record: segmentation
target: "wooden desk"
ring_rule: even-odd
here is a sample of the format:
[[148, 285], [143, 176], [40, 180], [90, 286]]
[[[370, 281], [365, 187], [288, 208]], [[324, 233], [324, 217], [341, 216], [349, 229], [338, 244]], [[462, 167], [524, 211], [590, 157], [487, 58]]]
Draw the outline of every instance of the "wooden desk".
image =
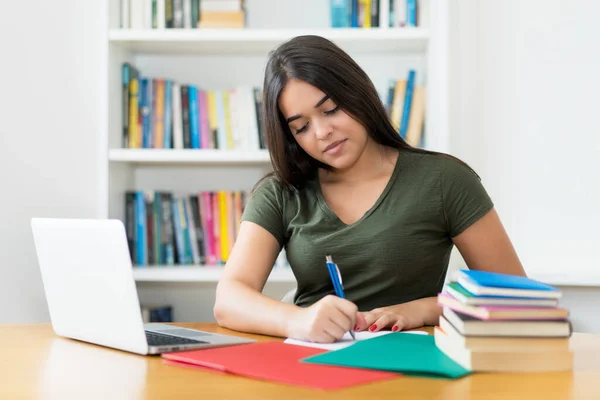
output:
[[[575, 353], [575, 371], [563, 373], [509, 374], [476, 374], [458, 380], [432, 379], [401, 376], [392, 380], [329, 392], [307, 389], [260, 381], [216, 372], [206, 372], [164, 364], [159, 356], [141, 356], [57, 337], [48, 324], [38, 325], [0, 325], [0, 398], [111, 399], [157, 398], [246, 399], [394, 399], [578, 399], [600, 398], [600, 335], [574, 334], [570, 341]], [[219, 327], [212, 323], [182, 323], [178, 325], [227, 334], [240, 334]], [[252, 335], [242, 335], [260, 340], [282, 340], [277, 338]]]

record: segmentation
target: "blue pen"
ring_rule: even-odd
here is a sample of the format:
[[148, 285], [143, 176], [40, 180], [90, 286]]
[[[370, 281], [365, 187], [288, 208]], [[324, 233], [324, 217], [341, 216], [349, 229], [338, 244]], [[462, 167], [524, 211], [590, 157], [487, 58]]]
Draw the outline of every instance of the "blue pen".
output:
[[[345, 299], [345, 295], [343, 289], [341, 274], [338, 267], [333, 261], [331, 256], [327, 254], [326, 259], [326, 264], [333, 284], [336, 295], [341, 298]], [[349, 332], [354, 341], [356, 340], [355, 335], [352, 329]]]

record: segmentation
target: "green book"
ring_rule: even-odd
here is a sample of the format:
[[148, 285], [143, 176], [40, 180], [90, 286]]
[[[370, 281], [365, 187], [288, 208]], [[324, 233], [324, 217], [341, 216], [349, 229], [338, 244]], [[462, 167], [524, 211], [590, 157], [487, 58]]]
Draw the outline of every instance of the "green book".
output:
[[555, 307], [559, 304], [557, 299], [546, 299], [526, 298], [499, 296], [478, 296], [471, 293], [456, 282], [451, 282], [446, 285], [446, 292], [462, 303], [468, 305], [472, 305], [476, 306], [480, 305], [503, 306], [519, 306], [542, 307]]
[[467, 375], [472, 372], [464, 368], [445, 355], [435, 344], [433, 335], [420, 335], [397, 332], [358, 342], [346, 348], [321, 354], [303, 359], [303, 362], [380, 370], [398, 372], [410, 375], [444, 378], [459, 378]]

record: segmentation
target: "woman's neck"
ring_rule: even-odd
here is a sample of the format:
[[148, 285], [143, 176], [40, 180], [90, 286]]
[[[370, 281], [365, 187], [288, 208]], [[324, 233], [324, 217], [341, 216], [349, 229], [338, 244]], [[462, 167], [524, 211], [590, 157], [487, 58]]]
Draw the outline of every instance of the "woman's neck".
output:
[[335, 183], [343, 183], [354, 184], [367, 181], [378, 178], [382, 175], [388, 175], [393, 171], [398, 155], [398, 150], [386, 146], [380, 145], [369, 139], [361, 155], [354, 165], [347, 169], [343, 170], [336, 169], [330, 170], [321, 169], [319, 172], [319, 178], [322, 182]]

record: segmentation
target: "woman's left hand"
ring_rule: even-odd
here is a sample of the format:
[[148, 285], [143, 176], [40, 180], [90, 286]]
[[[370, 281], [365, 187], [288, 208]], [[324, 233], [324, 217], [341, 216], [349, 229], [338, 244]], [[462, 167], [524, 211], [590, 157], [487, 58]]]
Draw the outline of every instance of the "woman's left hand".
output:
[[442, 309], [436, 303], [434, 298], [424, 298], [402, 304], [374, 309], [368, 312], [359, 312], [357, 315], [357, 323], [355, 327], [355, 331], [367, 331], [376, 332], [388, 328], [394, 331], [408, 330], [418, 328], [430, 323], [435, 324], [438, 319]]

